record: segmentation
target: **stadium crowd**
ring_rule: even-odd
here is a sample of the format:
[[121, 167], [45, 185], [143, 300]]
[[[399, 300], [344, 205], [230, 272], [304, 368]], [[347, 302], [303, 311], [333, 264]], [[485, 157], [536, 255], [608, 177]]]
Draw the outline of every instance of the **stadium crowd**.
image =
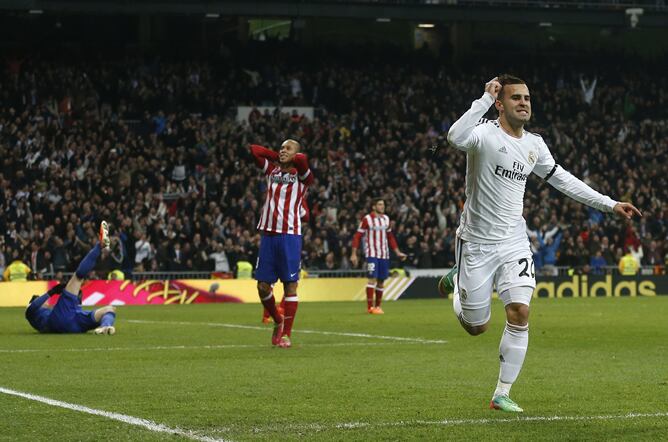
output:
[[[359, 221], [368, 210], [372, 196], [384, 196], [401, 250], [409, 255], [403, 266], [417, 268], [448, 267], [454, 265], [454, 238], [464, 197], [465, 154], [445, 145], [447, 129], [482, 93], [482, 87], [499, 66], [479, 66], [474, 72], [439, 64], [428, 58], [415, 60], [335, 56], [299, 61], [290, 48], [254, 48], [258, 64], [228, 55], [212, 61], [172, 62], [158, 59], [68, 62], [26, 57], [8, 59], [0, 81], [0, 210], [0, 268], [22, 259], [37, 277], [73, 270], [94, 241], [100, 218], [111, 222], [113, 249], [102, 256], [98, 276], [117, 268], [127, 274], [144, 271], [204, 271], [233, 272], [239, 259], [255, 263], [260, 238], [256, 230], [265, 184], [249, 153], [250, 142], [277, 149], [284, 138], [296, 137], [303, 141], [316, 181], [307, 194], [311, 215], [304, 233], [303, 266], [308, 270], [350, 269], [350, 243]], [[576, 70], [548, 63], [520, 67], [502, 66], [527, 80], [531, 91], [534, 115], [529, 129], [543, 136], [558, 163], [612, 199], [632, 201], [645, 214], [641, 220], [627, 223], [574, 202], [532, 176], [527, 185], [525, 213], [537, 271], [564, 265], [585, 272], [601, 272], [604, 266], [614, 266], [628, 249], [639, 256], [643, 265], [663, 266], [668, 258], [668, 85], [665, 76], [630, 66], [595, 67], [593, 60]], [[287, 113], [253, 111], [246, 121], [235, 121], [236, 105], [282, 105]], [[313, 120], [290, 111], [297, 105], [315, 106]]]

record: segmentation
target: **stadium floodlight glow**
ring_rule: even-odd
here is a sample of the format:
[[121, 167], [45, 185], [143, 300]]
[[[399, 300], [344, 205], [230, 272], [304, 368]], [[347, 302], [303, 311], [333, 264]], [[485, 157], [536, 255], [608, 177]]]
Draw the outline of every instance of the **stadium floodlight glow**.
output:
[[381, 17], [376, 19], [376, 22], [385, 23], [391, 22], [391, 18]]
[[419, 25], [418, 23], [418, 28], [433, 28], [436, 26], [432, 23], [420, 23]]
[[539, 27], [552, 27], [552, 23], [550, 22], [540, 22], [539, 25]]
[[39, 9], [32, 9], [27, 12], [30, 14], [35, 14], [33, 15], [43, 14], [43, 10]]
[[205, 16], [205, 18], [216, 19], [220, 17], [220, 14], [218, 13], [206, 13]]

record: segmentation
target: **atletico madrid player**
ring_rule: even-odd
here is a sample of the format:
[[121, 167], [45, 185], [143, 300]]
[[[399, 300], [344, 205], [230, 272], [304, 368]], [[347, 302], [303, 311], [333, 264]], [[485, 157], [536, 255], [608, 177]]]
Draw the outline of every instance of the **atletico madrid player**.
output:
[[[389, 246], [402, 261], [407, 256], [399, 250], [396, 240], [390, 228], [390, 219], [385, 213], [385, 201], [381, 198], [374, 198], [372, 206], [372, 212], [363, 217], [358, 229], [353, 238], [351, 255], [350, 259], [353, 266], [357, 265], [357, 253], [362, 237], [365, 236], [364, 253], [366, 258], [368, 282], [366, 287], [367, 301], [367, 311], [371, 314], [384, 314], [381, 305], [384, 287], [384, 281], [389, 275]], [[375, 292], [375, 306], [374, 303], [374, 290]]]
[[[307, 203], [305, 197], [302, 201], [302, 206], [300, 209], [300, 216], [302, 223], [307, 223], [310, 218], [310, 210]], [[263, 307], [263, 311], [262, 322], [265, 324], [269, 324], [272, 320], [271, 316], [267, 308]], [[285, 303], [285, 298], [284, 296], [277, 308], [279, 315], [283, 315], [284, 311]], [[273, 291], [273, 285], [272, 288]]]
[[[272, 344], [284, 348], [291, 347], [291, 332], [298, 305], [297, 288], [301, 266], [302, 232], [302, 212], [305, 206], [303, 201], [308, 187], [314, 179], [308, 164], [307, 156], [301, 152], [301, 145], [297, 140], [287, 139], [282, 143], [279, 153], [258, 145], [251, 145], [251, 152], [257, 165], [263, 170], [267, 183], [267, 189], [259, 223], [257, 227], [261, 234], [261, 240], [255, 277], [258, 282], [258, 292], [262, 303], [275, 322], [272, 338]], [[284, 283], [284, 315], [278, 312], [272, 290], [272, 284], [279, 279]]]

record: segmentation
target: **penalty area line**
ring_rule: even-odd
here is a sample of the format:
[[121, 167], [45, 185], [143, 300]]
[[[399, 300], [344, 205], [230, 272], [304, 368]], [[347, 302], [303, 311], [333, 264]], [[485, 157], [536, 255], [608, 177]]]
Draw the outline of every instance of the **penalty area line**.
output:
[[200, 435], [191, 430], [184, 429], [177, 427], [171, 427], [146, 419], [131, 416], [118, 413], [95, 409], [80, 405], [61, 401], [37, 395], [0, 387], [0, 393], [18, 397], [65, 409], [103, 417], [143, 428], [153, 432], [171, 434], [181, 436], [193, 440], [204, 442], [231, 442], [224, 439], [219, 439]]
[[[449, 342], [445, 340], [435, 340], [420, 338], [394, 336], [378, 335], [362, 333], [325, 331], [320, 330], [294, 329], [295, 332], [307, 334], [315, 334], [354, 337], [396, 341], [411, 342], [429, 344], [445, 344]], [[237, 324], [210, 322], [167, 321], [139, 320], [125, 320], [124, 322], [139, 324], [153, 324], [176, 325], [195, 325], [215, 327], [231, 328], [255, 330], [260, 330], [265, 331], [269, 330], [267, 327], [253, 326]]]
[[519, 416], [515, 418], [487, 419], [468, 419], [432, 421], [415, 421], [415, 425], [440, 425], [444, 426], [453, 425], [480, 425], [500, 423], [543, 422], [574, 421], [594, 421], [617, 420], [622, 420], [642, 418], [668, 417], [668, 412], [644, 413], [635, 413], [631, 412], [626, 414], [614, 415], [573, 416], [561, 416], [557, 415], [551, 416]]
[[[361, 422], [351, 422], [324, 424], [316, 423], [292, 424], [294, 425], [256, 427], [252, 429], [252, 434], [285, 431], [308, 431], [319, 432], [331, 430], [345, 430], [406, 427], [437, 426], [487, 425], [513, 423], [556, 422], [585, 421], [605, 421], [626, 420], [646, 418], [668, 418], [668, 412], [646, 413], [637, 413], [631, 412], [626, 414], [614, 415], [570, 416], [528, 416], [512, 418], [502, 418], [496, 419], [492, 418], [472, 419], [448, 419], [432, 421], [420, 420], [402, 420], [394, 422], [377, 423]], [[226, 431], [231, 430], [226, 427]]]
[[[158, 351], [181, 350], [218, 350], [229, 349], [252, 348], [265, 349], [271, 346], [268, 344], [221, 344], [219, 345], [201, 345], [191, 346], [183, 345], [161, 346], [123, 347], [92, 347], [70, 348], [46, 348], [24, 349], [0, 349], [0, 354], [9, 353], [33, 353], [72, 352], [76, 353], [83, 352], [102, 352], [125, 351]], [[395, 345], [407, 345], [416, 344], [413, 342], [402, 342], [398, 343], [384, 342], [346, 342], [344, 343], [322, 343], [306, 344], [298, 343], [293, 346], [306, 348], [315, 347], [369, 347]], [[417, 343], [422, 345], [423, 343]]]

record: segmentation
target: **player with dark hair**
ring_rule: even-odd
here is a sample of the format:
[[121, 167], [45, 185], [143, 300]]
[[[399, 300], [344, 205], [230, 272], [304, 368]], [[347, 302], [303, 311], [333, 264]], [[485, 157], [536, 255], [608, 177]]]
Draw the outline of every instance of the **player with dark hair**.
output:
[[[388, 278], [390, 258], [389, 249], [391, 248], [401, 260], [405, 260], [407, 255], [399, 250], [398, 245], [390, 226], [390, 219], [385, 213], [385, 201], [381, 198], [373, 198], [372, 203], [372, 211], [363, 217], [357, 231], [353, 236], [350, 260], [353, 266], [357, 266], [358, 259], [357, 254], [362, 237], [364, 237], [364, 254], [366, 259], [368, 282], [366, 287], [367, 303], [367, 313], [372, 314], [384, 314], [381, 305], [384, 288], [384, 281]], [[375, 293], [375, 306], [374, 303], [374, 291]]]
[[[282, 143], [279, 153], [258, 145], [251, 145], [251, 151], [256, 163], [263, 171], [267, 181], [267, 190], [258, 228], [261, 234], [261, 240], [255, 275], [260, 300], [274, 321], [274, 330], [272, 336], [272, 344], [284, 348], [291, 347], [291, 333], [298, 305], [297, 289], [301, 266], [303, 200], [308, 187], [314, 179], [308, 164], [307, 156], [300, 152], [302, 146], [296, 140], [288, 139]], [[271, 286], [279, 279], [284, 283], [284, 315], [279, 314]]]
[[[558, 165], [541, 136], [524, 130], [531, 117], [531, 97], [526, 83], [518, 77], [504, 75], [490, 80], [485, 86], [484, 94], [452, 126], [448, 134], [448, 143], [467, 154], [466, 199], [457, 231], [455, 272], [447, 275], [439, 282], [439, 290], [444, 294], [453, 290], [453, 308], [462, 326], [470, 335], [479, 335], [487, 330], [490, 317], [491, 296], [494, 286], [505, 306], [506, 323], [499, 347], [500, 370], [497, 386], [490, 403], [491, 408], [514, 412], [524, 411], [509, 396], [511, 387], [519, 375], [528, 346], [528, 330], [529, 304], [536, 284], [532, 256], [523, 215], [523, 206], [526, 181], [532, 172], [561, 192], [579, 202], [604, 212], [613, 212], [628, 219], [641, 213], [631, 203], [615, 201], [596, 191]], [[498, 112], [498, 120], [487, 120], [482, 118], [493, 104]]]
[[[99, 241], [82, 260], [77, 269], [66, 285], [60, 283], [41, 296], [33, 296], [26, 310], [25, 315], [31, 326], [41, 333], [84, 333], [95, 328], [95, 334], [115, 334], [115, 307], [111, 306], [102, 307], [93, 311], [84, 311], [81, 306], [81, 301], [78, 295], [86, 275], [92, 271], [101, 253], [102, 248], [108, 248], [110, 243], [107, 223], [102, 220], [99, 232]], [[53, 308], [42, 307], [51, 296], [57, 294], [61, 295]]]

